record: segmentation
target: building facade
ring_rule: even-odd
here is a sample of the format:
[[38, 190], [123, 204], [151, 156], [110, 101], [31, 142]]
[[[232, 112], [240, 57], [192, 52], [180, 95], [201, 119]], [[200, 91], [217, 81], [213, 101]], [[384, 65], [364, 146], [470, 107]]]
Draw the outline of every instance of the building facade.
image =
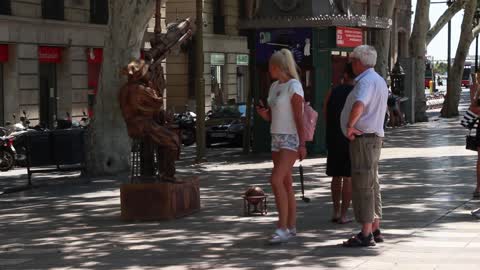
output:
[[[396, 4], [393, 15], [391, 29], [390, 27], [391, 36], [389, 65], [390, 71], [398, 59], [406, 58], [409, 54], [408, 47], [408, 41], [411, 33], [412, 11], [412, 0], [396, 0]], [[371, 6], [371, 16], [379, 16], [378, 10], [383, 0], [353, 0], [351, 4], [351, 11], [357, 14], [367, 14], [369, 1]], [[375, 34], [373, 32], [373, 39], [375, 38]]]
[[[203, 5], [203, 24], [204, 36], [203, 40], [204, 56], [205, 102], [207, 111], [211, 109], [214, 104], [240, 103], [245, 102], [248, 86], [248, 53], [247, 38], [239, 35], [238, 22], [242, 12], [242, 1], [234, 0], [204, 0]], [[183, 111], [187, 105], [191, 110], [195, 110], [194, 71], [194, 51], [192, 43], [190, 48], [185, 52], [178, 55], [169, 56], [166, 61], [166, 74], [168, 107], [175, 111]], [[167, 0], [165, 8], [165, 22], [171, 22], [188, 17], [196, 18], [196, 0]]]
[[[0, 0], [0, 125], [18, 120], [24, 110], [33, 125], [41, 123], [50, 128], [57, 119], [67, 118], [67, 113], [74, 118], [78, 118], [89, 112], [89, 96], [95, 95], [102, 61], [102, 53], [108, 20], [108, 0]], [[204, 47], [206, 94], [206, 109], [209, 110], [214, 102], [220, 104], [245, 102], [248, 84], [248, 57], [247, 38], [239, 35], [237, 26], [241, 10], [238, 0], [204, 0]], [[185, 110], [186, 104], [190, 109], [195, 110], [194, 72], [193, 65], [193, 42], [188, 48], [178, 55], [169, 56], [165, 63], [167, 87], [167, 108], [177, 112]], [[195, 0], [163, 0], [162, 19], [163, 25], [188, 17], [195, 19]], [[154, 18], [146, 29], [145, 41], [149, 40], [153, 32]], [[144, 50], [149, 50], [149, 45], [146, 41]]]
[[32, 125], [41, 124], [51, 127], [56, 119], [66, 118], [68, 114], [74, 117], [79, 117], [88, 112], [88, 93], [95, 92], [99, 74], [106, 29], [105, 25], [108, 21], [108, 0], [2, 0], [0, 6], [0, 106], [0, 125], [14, 121], [13, 117], [14, 113], [17, 118], [25, 111]]

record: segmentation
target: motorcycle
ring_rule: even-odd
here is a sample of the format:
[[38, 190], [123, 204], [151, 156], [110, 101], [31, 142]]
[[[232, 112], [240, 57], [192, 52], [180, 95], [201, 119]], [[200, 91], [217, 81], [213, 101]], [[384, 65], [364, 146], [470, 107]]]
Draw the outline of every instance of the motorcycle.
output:
[[13, 139], [9, 137], [1, 137], [0, 140], [0, 171], [7, 171], [13, 168], [15, 164], [15, 157], [16, 153], [15, 149], [13, 145]]
[[187, 112], [176, 114], [174, 116], [174, 121], [176, 125], [178, 125], [179, 128], [181, 132], [181, 141], [184, 146], [188, 146], [193, 145], [196, 141], [196, 114], [192, 112], [188, 111], [185, 111]]
[[[27, 166], [27, 134], [34, 132], [42, 132], [49, 131], [40, 124], [30, 128], [30, 122], [27, 113], [23, 110], [23, 115], [18, 123], [9, 126], [9, 130], [8, 137], [12, 139], [14, 149], [16, 150], [15, 155], [15, 165], [23, 167]], [[14, 120], [17, 118], [13, 115]]]

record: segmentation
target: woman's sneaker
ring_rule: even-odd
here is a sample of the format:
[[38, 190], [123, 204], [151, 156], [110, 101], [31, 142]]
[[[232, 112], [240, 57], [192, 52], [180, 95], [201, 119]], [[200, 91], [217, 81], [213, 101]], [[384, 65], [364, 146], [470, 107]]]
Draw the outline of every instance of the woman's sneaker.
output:
[[277, 229], [269, 241], [270, 244], [274, 244], [287, 243], [291, 236], [289, 230], [287, 230]]
[[296, 228], [292, 228], [288, 229], [288, 230], [290, 238], [296, 237], [297, 236], [297, 232]]

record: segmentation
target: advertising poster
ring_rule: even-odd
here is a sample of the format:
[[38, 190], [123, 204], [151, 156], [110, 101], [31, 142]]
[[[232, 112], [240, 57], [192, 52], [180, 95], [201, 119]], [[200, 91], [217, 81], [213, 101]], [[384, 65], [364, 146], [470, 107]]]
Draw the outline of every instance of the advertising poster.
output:
[[291, 29], [274, 29], [268, 30], [268, 29], [257, 31], [257, 37], [256, 56], [258, 64], [267, 64], [271, 56], [274, 52], [285, 48], [291, 50], [294, 56], [295, 60], [299, 66], [310, 66], [312, 63], [312, 48], [311, 44], [312, 38], [312, 30], [308, 28], [293, 28]]

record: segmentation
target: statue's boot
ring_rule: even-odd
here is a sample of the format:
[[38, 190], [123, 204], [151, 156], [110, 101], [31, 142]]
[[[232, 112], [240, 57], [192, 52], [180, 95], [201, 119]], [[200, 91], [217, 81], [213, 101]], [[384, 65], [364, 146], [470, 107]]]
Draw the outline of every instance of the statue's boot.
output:
[[161, 176], [160, 177], [161, 180], [167, 182], [176, 182], [177, 180], [175, 176], [176, 170], [175, 166], [175, 162], [177, 159], [179, 150], [161, 147], [159, 147], [157, 156], [159, 171]]

